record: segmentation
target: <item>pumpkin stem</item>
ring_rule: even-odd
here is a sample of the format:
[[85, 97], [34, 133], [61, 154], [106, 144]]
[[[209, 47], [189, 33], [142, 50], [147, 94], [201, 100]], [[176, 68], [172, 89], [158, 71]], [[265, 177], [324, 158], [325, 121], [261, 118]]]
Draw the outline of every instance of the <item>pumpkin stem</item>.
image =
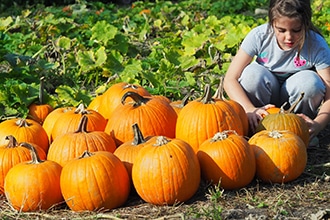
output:
[[80, 103], [74, 112], [76, 114], [80, 114], [84, 115], [85, 114], [89, 114], [89, 111], [85, 108], [83, 103]]
[[191, 95], [193, 94], [194, 90], [195, 89], [191, 89], [183, 98], [179, 104], [173, 104], [173, 106], [175, 106], [179, 108], [183, 108], [188, 102]]
[[160, 146], [165, 145], [170, 142], [165, 136], [158, 136], [156, 140], [156, 143], [152, 146]]
[[237, 136], [237, 132], [234, 130], [225, 130], [227, 131], [218, 132], [211, 138], [211, 142], [215, 142], [220, 141], [227, 139], [229, 134], [236, 134]]
[[274, 138], [280, 138], [284, 135], [282, 134], [278, 131], [276, 130], [271, 131], [269, 133], [269, 137]]
[[224, 100], [224, 78], [222, 75], [219, 80], [220, 80], [219, 83], [218, 87], [214, 95], [213, 94], [213, 98], [217, 98], [223, 100]]
[[34, 164], [38, 164], [43, 162], [45, 161], [41, 160], [35, 148], [35, 147], [28, 143], [24, 142], [23, 142], [18, 145], [26, 148], [29, 149], [30, 153], [31, 153], [32, 161], [29, 163]]
[[133, 105], [134, 107], [143, 105], [144, 104], [149, 101], [149, 98], [146, 98], [142, 96], [135, 92], [129, 91], [130, 92], [126, 92], [122, 97], [121, 102], [124, 106], [125, 102], [125, 101], [127, 97], [131, 97], [133, 99], [134, 103]]
[[292, 105], [287, 111], [288, 113], [292, 113], [295, 108], [298, 104], [303, 98], [304, 96], [304, 92], [301, 92], [301, 94], [299, 98], [297, 98], [299, 99], [295, 101]]
[[135, 85], [133, 84], [128, 84], [124, 86], [123, 89], [127, 89], [130, 88], [134, 89], [138, 89], [139, 88]]
[[132, 144], [133, 145], [135, 146], [146, 142], [140, 129], [139, 128], [139, 127], [137, 123], [135, 123], [134, 125], [133, 123], [132, 129], [133, 127], [134, 138]]
[[80, 159], [90, 157], [94, 155], [93, 153], [86, 150], [87, 151], [84, 151], [82, 155], [77, 159]]
[[78, 125], [78, 129], [73, 133], [88, 133], [87, 128], [88, 117], [86, 115], [82, 115], [82, 116]]
[[5, 140], [8, 140], [9, 142], [7, 146], [7, 148], [13, 148], [19, 145], [18, 144], [18, 143], [16, 139], [13, 135], [9, 135], [5, 137]]
[[19, 127], [29, 127], [30, 125], [25, 119], [21, 118], [22, 119], [18, 119], [15, 124]]
[[43, 104], [44, 98], [44, 93], [43, 95], [44, 87], [44, 81], [45, 77], [43, 75], [40, 79], [39, 94], [39, 103], [42, 104]]
[[207, 104], [213, 102], [211, 92], [211, 88], [210, 84], [206, 84], [204, 89], [204, 93], [201, 99], [201, 101], [203, 104]]

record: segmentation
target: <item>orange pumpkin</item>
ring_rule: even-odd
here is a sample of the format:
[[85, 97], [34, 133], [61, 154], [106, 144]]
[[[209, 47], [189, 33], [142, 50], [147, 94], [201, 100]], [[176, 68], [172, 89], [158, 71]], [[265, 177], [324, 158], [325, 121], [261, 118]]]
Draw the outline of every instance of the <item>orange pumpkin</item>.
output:
[[99, 113], [93, 110], [85, 109], [84, 105], [80, 104], [74, 111], [68, 111], [61, 115], [56, 121], [53, 127], [51, 134], [51, 139], [54, 140], [58, 137], [69, 132], [74, 132], [77, 128], [83, 115], [86, 115], [88, 118], [87, 131], [104, 131], [107, 122], [105, 118]]
[[55, 123], [58, 118], [62, 116], [62, 114], [63, 114], [69, 111], [73, 111], [73, 112], [77, 109], [74, 107], [61, 107], [55, 109], [50, 113], [46, 117], [42, 126], [46, 132], [49, 139], [49, 143], [51, 143], [53, 140], [51, 136], [52, 131]]
[[128, 175], [124, 165], [120, 160], [110, 152], [104, 151], [90, 152], [86, 151], [78, 158], [69, 162], [64, 166], [61, 174], [60, 183], [62, 194], [69, 208], [74, 211], [83, 211], [87, 210], [91, 211], [104, 210], [116, 208], [124, 204], [128, 198], [130, 191], [130, 184]]
[[307, 151], [304, 143], [300, 137], [292, 132], [287, 130], [283, 131], [276, 130], [270, 131], [266, 130], [262, 130], [253, 135], [248, 141], [254, 150], [256, 161], [256, 173], [258, 178], [266, 182], [277, 183], [285, 183], [294, 180], [300, 176], [306, 167], [307, 159]]
[[238, 115], [241, 121], [243, 130], [243, 134], [246, 136], [248, 136], [249, 132], [249, 124], [247, 115], [243, 107], [237, 102], [233, 100], [227, 99], [225, 98], [224, 93], [224, 86], [223, 84], [224, 76], [220, 77], [219, 85], [217, 89], [215, 94], [214, 94], [213, 98], [217, 98], [223, 101], [226, 101], [231, 107]]
[[[175, 129], [177, 117], [176, 113], [169, 103], [155, 97], [143, 97], [138, 94], [134, 92], [128, 92], [123, 95], [122, 100], [122, 104], [116, 108], [116, 109], [112, 114], [107, 123], [105, 130], [106, 133], [113, 135], [118, 146], [125, 142], [133, 139], [133, 134], [127, 131], [131, 129], [131, 126], [135, 123], [139, 124], [140, 129], [142, 133], [146, 136], [150, 136], [161, 135], [166, 136], [172, 138], [175, 136]], [[128, 98], [133, 101], [126, 102]]]
[[296, 114], [292, 112], [294, 109], [297, 103], [302, 99], [303, 95], [303, 93], [299, 100], [292, 105], [289, 109], [285, 111], [282, 106], [279, 112], [274, 114], [270, 114], [264, 117], [260, 122], [257, 128], [257, 132], [262, 130], [266, 130], [270, 131], [275, 130], [286, 130], [291, 131], [296, 134], [302, 139], [306, 146], [307, 147], [308, 146], [310, 137], [309, 132], [309, 128], [305, 120]]
[[185, 106], [181, 110], [178, 116], [176, 126], [176, 137], [185, 141], [191, 145], [196, 152], [201, 144], [206, 140], [214, 136], [215, 133], [227, 130], [234, 130], [240, 135], [244, 135], [244, 131], [242, 123], [240, 118], [238, 114], [232, 107], [228, 102], [221, 99], [211, 97], [210, 86], [206, 85], [204, 94], [202, 98], [194, 100], [190, 102]]
[[[114, 111], [117, 106], [121, 104], [121, 100], [124, 94], [128, 92], [133, 92], [137, 93], [142, 96], [151, 96], [151, 94], [143, 87], [139, 85], [131, 84], [124, 82], [120, 82], [114, 84], [106, 90], [106, 91], [102, 96], [102, 105], [103, 106], [99, 107], [98, 112], [103, 115], [105, 119], [109, 119], [111, 115]], [[127, 100], [130, 100], [129, 96]]]
[[112, 153], [116, 150], [116, 145], [114, 139], [108, 134], [103, 131], [87, 131], [88, 117], [85, 115], [83, 115], [78, 126], [78, 129], [74, 132], [69, 132], [60, 136], [53, 141], [50, 145], [47, 157], [48, 160], [51, 160], [56, 162], [63, 166], [69, 161], [74, 159], [80, 156], [85, 151], [93, 152], [98, 151], [108, 151]]
[[98, 112], [99, 112], [99, 109], [102, 108], [103, 104], [104, 106], [103, 99], [103, 95], [99, 95], [95, 97], [94, 98], [90, 103], [89, 102], [88, 109], [94, 110]]
[[11, 118], [13, 119], [8, 119], [0, 123], [0, 145], [6, 145], [9, 141], [5, 138], [10, 135], [14, 136], [18, 142], [25, 142], [35, 144], [42, 148], [46, 154], [48, 152], [49, 144], [48, 137], [46, 132], [42, 126], [37, 122], [31, 119], [15, 118]]
[[62, 194], [60, 188], [60, 176], [62, 167], [54, 161], [40, 160], [38, 153], [32, 145], [23, 142], [20, 145], [27, 148], [31, 151], [32, 160], [27, 162], [23, 162], [11, 168], [5, 177], [4, 188], [6, 198], [13, 208], [19, 211], [27, 212], [28, 211], [33, 211], [46, 210], [53, 206], [62, 202], [63, 200]]
[[116, 155], [124, 164], [128, 172], [131, 181], [131, 179], [132, 167], [135, 159], [140, 149], [143, 148], [146, 143], [146, 141], [150, 139], [152, 137], [150, 136], [146, 138], [145, 139], [139, 127], [136, 123], [132, 125], [134, 137], [133, 140], [127, 141], [122, 144], [115, 150], [114, 155]]
[[39, 98], [39, 102], [30, 104], [28, 108], [29, 110], [28, 114], [28, 118], [32, 119], [36, 121], [41, 124], [43, 124], [44, 121], [48, 114], [53, 111], [53, 107], [50, 105], [46, 103], [44, 103], [43, 93], [44, 91], [44, 77], [41, 77], [40, 80]]
[[201, 168], [204, 179], [217, 185], [219, 183], [225, 189], [236, 189], [241, 188], [249, 184], [254, 178], [256, 171], [256, 165], [254, 153], [252, 148], [246, 139], [232, 131], [224, 131], [217, 133], [211, 138], [202, 143], [197, 153]]
[[132, 180], [137, 193], [143, 200], [149, 203], [159, 205], [170, 205], [178, 202], [182, 202], [186, 201], [192, 197], [198, 189], [200, 182], [200, 167], [198, 159], [195, 153], [189, 144], [179, 139], [170, 139], [163, 136], [156, 136], [151, 138], [143, 148], [141, 148], [136, 158], [135, 158], [132, 170]]
[[[4, 194], [4, 180], [6, 175], [11, 168], [16, 165], [22, 162], [31, 160], [32, 159], [29, 150], [24, 147], [20, 146], [20, 145], [16, 140], [14, 136], [10, 135], [5, 138], [9, 141], [7, 145], [1, 145], [0, 148], [0, 159], [1, 157], [0, 164], [0, 194]], [[37, 152], [41, 159], [46, 159], [46, 154], [43, 149], [36, 145], [32, 144], [30, 144], [34, 146]]]

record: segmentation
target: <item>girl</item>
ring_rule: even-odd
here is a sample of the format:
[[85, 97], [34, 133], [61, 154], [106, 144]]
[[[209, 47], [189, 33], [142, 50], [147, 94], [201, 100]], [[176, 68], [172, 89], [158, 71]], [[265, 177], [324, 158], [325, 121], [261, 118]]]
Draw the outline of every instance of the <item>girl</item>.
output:
[[242, 105], [248, 115], [249, 123], [252, 134], [254, 133], [257, 126], [263, 115], [267, 115], [267, 109], [275, 106], [279, 107], [285, 102], [291, 104], [298, 99], [303, 91], [305, 96], [295, 109], [295, 113], [298, 113], [308, 124], [311, 139], [317, 135], [329, 122], [330, 116], [330, 50], [325, 40], [314, 26], [311, 20], [312, 14], [311, 9], [310, 0], [270, 0], [268, 16], [269, 22], [253, 29], [242, 42], [241, 46], [228, 69], [224, 81], [224, 88], [229, 97]]

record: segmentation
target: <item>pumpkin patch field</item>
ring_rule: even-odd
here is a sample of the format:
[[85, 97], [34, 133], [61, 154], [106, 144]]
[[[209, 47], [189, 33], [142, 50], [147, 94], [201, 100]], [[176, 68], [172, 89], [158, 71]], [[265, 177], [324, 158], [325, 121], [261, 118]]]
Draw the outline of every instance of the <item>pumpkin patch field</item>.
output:
[[[307, 126], [296, 114], [279, 106], [263, 118], [255, 134], [249, 133], [247, 117], [241, 105], [227, 98], [223, 88], [223, 77], [244, 36], [254, 27], [267, 21], [267, 0], [207, 1], [135, 1], [125, 4], [117, 2], [95, 1], [64, 1], [46, 6], [38, 0], [22, 3], [0, 3], [0, 219], [262, 219], [306, 219], [321, 220], [330, 218], [330, 124], [318, 135], [319, 145], [308, 146], [310, 139]], [[330, 0], [314, 0], [312, 6], [314, 10], [313, 20], [330, 45], [330, 28], [329, 24]]]

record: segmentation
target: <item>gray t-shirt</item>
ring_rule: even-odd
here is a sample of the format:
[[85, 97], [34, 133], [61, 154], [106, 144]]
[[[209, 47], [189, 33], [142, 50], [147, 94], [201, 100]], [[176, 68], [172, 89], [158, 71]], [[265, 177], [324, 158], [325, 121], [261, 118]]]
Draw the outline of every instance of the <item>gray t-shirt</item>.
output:
[[269, 28], [269, 24], [263, 24], [251, 30], [242, 42], [241, 48], [248, 54], [253, 57], [256, 56], [256, 62], [265, 67], [275, 74], [280, 81], [284, 81], [289, 76], [301, 70], [311, 69], [315, 68], [317, 70], [325, 69], [330, 66], [330, 49], [324, 38], [318, 34], [312, 31], [307, 35], [304, 46], [301, 51], [299, 59], [297, 59], [297, 50], [293, 49], [289, 50], [282, 50], [278, 45], [274, 34], [272, 28]]

